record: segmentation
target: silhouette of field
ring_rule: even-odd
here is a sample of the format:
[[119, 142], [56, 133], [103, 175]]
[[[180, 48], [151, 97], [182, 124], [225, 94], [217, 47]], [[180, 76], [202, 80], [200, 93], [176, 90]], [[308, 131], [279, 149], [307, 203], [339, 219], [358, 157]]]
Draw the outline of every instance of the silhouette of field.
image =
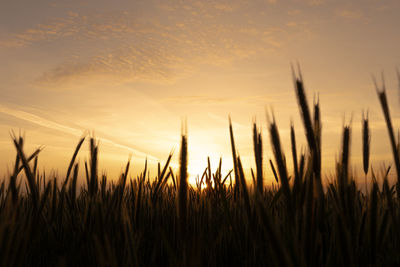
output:
[[[74, 161], [86, 138], [80, 140], [73, 154], [66, 176], [51, 179], [38, 172], [37, 164], [40, 148], [31, 155], [24, 154], [24, 141], [22, 137], [12, 136], [17, 153], [12, 174], [0, 186], [0, 266], [396, 266], [400, 265], [400, 140], [395, 138], [384, 85], [376, 86], [389, 134], [397, 180], [394, 185], [389, 185], [388, 178], [389, 169], [378, 177], [369, 168], [371, 134], [367, 115], [363, 117], [363, 169], [369, 188], [359, 188], [349, 170], [349, 151], [351, 136], [351, 127], [347, 125], [343, 128], [341, 154], [336, 166], [335, 180], [330, 183], [321, 180], [321, 120], [319, 103], [308, 105], [302, 78], [294, 76], [294, 83], [308, 147], [304, 153], [297, 153], [295, 128], [291, 127], [291, 155], [284, 155], [274, 117], [269, 118], [268, 129], [274, 160], [267, 163], [263, 158], [263, 142], [259, 127], [254, 123], [253, 132], [255, 167], [251, 177], [245, 177], [242, 162], [235, 145], [234, 130], [230, 122], [230, 137], [234, 170], [228, 173], [221, 173], [221, 164], [214, 173], [209, 164], [195, 187], [187, 183], [187, 166], [188, 162], [187, 135], [183, 130], [181, 142], [179, 171], [175, 172], [170, 168], [171, 154], [155, 177], [149, 177], [147, 165], [138, 177], [129, 178], [129, 162], [117, 183], [98, 174], [98, 145], [94, 138], [90, 138], [90, 159], [81, 167]], [[263, 185], [264, 168], [272, 168], [278, 186], [270, 188]], [[77, 185], [79, 168], [84, 168], [86, 183], [81, 189]], [[286, 156], [291, 156], [294, 162], [293, 173], [287, 173]]]

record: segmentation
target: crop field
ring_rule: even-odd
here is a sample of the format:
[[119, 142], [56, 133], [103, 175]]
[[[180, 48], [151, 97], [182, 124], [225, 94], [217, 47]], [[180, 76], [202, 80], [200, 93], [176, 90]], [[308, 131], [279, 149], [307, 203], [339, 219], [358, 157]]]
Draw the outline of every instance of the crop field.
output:
[[[222, 173], [220, 165], [214, 172], [209, 164], [195, 186], [188, 183], [188, 137], [184, 129], [181, 139], [178, 171], [174, 171], [170, 166], [172, 155], [168, 157], [165, 166], [159, 166], [156, 177], [149, 177], [147, 165], [137, 177], [131, 177], [129, 161], [118, 180], [98, 174], [98, 142], [92, 137], [80, 139], [75, 149], [71, 148], [72, 157], [65, 177], [50, 178], [38, 171], [37, 165], [40, 149], [29, 155], [24, 152], [24, 139], [13, 134], [12, 141], [16, 150], [15, 164], [11, 173], [0, 185], [0, 266], [297, 266], [400, 266], [400, 140], [396, 138], [392, 124], [384, 85], [375, 84], [386, 123], [393, 156], [392, 170], [398, 178], [393, 185], [387, 181], [390, 168], [378, 176], [370, 170], [370, 142], [371, 136], [368, 117], [364, 117], [362, 122], [363, 162], [363, 179], [368, 179], [368, 189], [360, 188], [349, 170], [351, 127], [346, 124], [343, 128], [341, 146], [334, 179], [329, 182], [323, 179], [321, 165], [321, 124], [319, 103], [308, 104], [301, 75], [294, 78], [294, 86], [307, 140], [307, 149], [303, 154], [297, 151], [295, 128], [291, 126], [291, 153], [284, 155], [275, 118], [270, 116], [267, 128], [274, 158], [268, 162], [263, 156], [263, 141], [259, 125], [253, 124], [253, 136], [255, 168], [250, 175], [245, 174], [241, 159], [235, 145], [234, 130], [230, 122], [230, 140], [232, 151], [233, 171]], [[81, 167], [75, 160], [85, 139], [89, 139], [90, 159]], [[278, 186], [268, 187], [263, 184], [263, 172], [268, 168], [272, 169]], [[82, 187], [76, 185], [80, 171], [87, 179]], [[289, 173], [286, 160], [290, 156], [293, 162], [293, 173]]]

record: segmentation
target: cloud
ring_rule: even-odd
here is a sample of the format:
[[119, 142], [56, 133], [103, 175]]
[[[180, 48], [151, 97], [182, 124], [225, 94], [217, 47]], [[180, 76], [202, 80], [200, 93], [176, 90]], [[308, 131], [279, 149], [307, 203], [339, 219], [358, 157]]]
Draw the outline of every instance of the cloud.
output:
[[293, 1], [298, 2], [311, 6], [318, 6], [322, 5], [326, 3], [326, 0], [295, 0]]
[[208, 105], [213, 104], [217, 105], [224, 104], [254, 104], [255, 102], [262, 103], [269, 103], [274, 102], [274, 98], [270, 95], [256, 95], [244, 97], [243, 96], [237, 97], [222, 97], [200, 96], [202, 95], [196, 96], [182, 96], [170, 97], [162, 99], [161, 101], [166, 103], [181, 104], [199, 105], [208, 104]]
[[65, 133], [77, 136], [82, 135], [82, 131], [81, 131], [77, 129], [60, 124], [43, 118], [39, 116], [20, 110], [11, 108], [1, 105], [0, 106], [0, 113], [6, 114], [14, 117], [20, 119], [33, 123], [40, 126], [59, 131]]
[[73, 25], [78, 25], [77, 17], [73, 13], [69, 13], [65, 18], [60, 18], [54, 19], [48, 23], [38, 24], [35, 27], [29, 28], [18, 33], [13, 34], [7, 38], [4, 37], [0, 39], [0, 47], [21, 47], [45, 40], [48, 41], [54, 40], [71, 36], [78, 33], [79, 29]]
[[[75, 136], [82, 136], [83, 133], [82, 130], [67, 126], [44, 118], [28, 112], [13, 108], [10, 108], [0, 104], [0, 113], [2, 113], [14, 117], [18, 119], [24, 120], [37, 125], [68, 134]], [[159, 161], [159, 159], [155, 157], [142, 152], [135, 149], [129, 146], [121, 144], [112, 140], [112, 139], [102, 137], [98, 139], [102, 142], [107, 143], [127, 150], [132, 152], [138, 157], [143, 159], [147, 158], [150, 160]]]
[[64, 56], [57, 55], [61, 59], [33, 82], [39, 86], [49, 88], [68, 88], [98, 81], [109, 81], [115, 83], [121, 83], [133, 81], [171, 82], [192, 72], [198, 66], [204, 64], [220, 65], [229, 64], [235, 60], [273, 53], [298, 35], [308, 30], [306, 24], [293, 21], [293, 17], [288, 23], [270, 23], [257, 13], [253, 18], [246, 15], [248, 6], [243, 0], [225, 1], [155, 1], [152, 8], [161, 14], [141, 14], [131, 9], [106, 13], [89, 14], [69, 11], [63, 18], [57, 18], [4, 38], [0, 39], [0, 46], [15, 46], [22, 47], [46, 44], [58, 51], [62, 50]]
[[335, 14], [340, 17], [348, 19], [359, 19], [363, 17], [364, 15], [362, 11], [361, 10], [343, 9], [339, 9], [341, 10], [336, 10]]
[[309, 5], [313, 6], [317, 6], [321, 5], [325, 3], [325, 0], [308, 0], [306, 1]]
[[[287, 33], [279, 28], [273, 27], [261, 29], [253, 26], [242, 26], [238, 28], [234, 25], [224, 24], [203, 25], [202, 21], [198, 20], [193, 21], [185, 19], [165, 24], [155, 22], [147, 24], [136, 24], [135, 27], [129, 26], [127, 22], [118, 26], [111, 24], [97, 25], [95, 29], [82, 34], [88, 38], [111, 40], [120, 39], [120, 44], [113, 43], [108, 46], [106, 51], [97, 51], [93, 56], [86, 58], [79, 55], [74, 59], [63, 63], [43, 73], [35, 83], [41, 86], [54, 87], [79, 83], [83, 80], [89, 80], [104, 79], [121, 82], [141, 80], [161, 82], [172, 81], [190, 72], [197, 66], [201, 64], [211, 64], [215, 65], [228, 64], [235, 59], [245, 58], [258, 53], [264, 54], [280, 48], [287, 38]], [[130, 42], [133, 45], [125, 45]]]
[[147, 48], [143, 49], [128, 46], [121, 49], [115, 50], [109, 53], [105, 53], [91, 57], [87, 60], [81, 61], [75, 61], [63, 63], [52, 69], [43, 73], [35, 82], [36, 85], [53, 88], [68, 88], [70, 85], [75, 86], [86, 82], [87, 83], [95, 80], [100, 82], [103, 81], [109, 81], [117, 83], [139, 80], [153, 80], [164, 81], [170, 79], [170, 69], [165, 67], [172, 62], [173, 57], [167, 54], [165, 50], [154, 48]]
[[146, 27], [146, 23], [137, 18], [135, 12], [122, 11], [115, 14], [97, 13], [89, 14], [73, 12], [69, 12], [64, 16], [51, 19], [44, 23], [39, 23], [34, 26], [13, 34], [7, 36], [3, 36], [0, 40], [0, 46], [7, 47], [21, 47], [31, 45], [40, 42], [49, 42], [59, 40], [72, 40], [76, 41], [101, 40], [110, 40], [123, 37], [129, 34], [138, 34], [152, 30]]

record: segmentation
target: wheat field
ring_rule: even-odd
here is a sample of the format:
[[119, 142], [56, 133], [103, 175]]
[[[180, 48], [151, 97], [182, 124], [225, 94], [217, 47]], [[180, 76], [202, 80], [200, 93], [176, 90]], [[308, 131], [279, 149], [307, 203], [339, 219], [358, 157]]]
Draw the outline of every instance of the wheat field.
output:
[[[291, 155], [284, 155], [278, 129], [273, 116], [269, 118], [268, 131], [274, 158], [268, 161], [263, 158], [263, 142], [259, 125], [253, 124], [253, 135], [255, 167], [250, 177], [245, 177], [244, 167], [235, 145], [234, 130], [230, 122], [230, 141], [232, 150], [233, 170], [223, 174], [220, 166], [212, 173], [210, 162], [195, 186], [188, 184], [188, 137], [184, 130], [181, 139], [179, 170], [175, 172], [170, 166], [172, 154], [168, 157], [165, 166], [160, 166], [156, 177], [149, 177], [147, 165], [137, 177], [129, 176], [130, 162], [117, 181], [98, 173], [98, 143], [93, 137], [83, 138], [77, 143], [65, 177], [50, 178], [37, 170], [40, 148], [30, 155], [24, 152], [24, 139], [13, 134], [12, 141], [16, 150], [15, 164], [11, 174], [2, 181], [0, 188], [0, 266], [400, 266], [400, 140], [396, 138], [390, 115], [385, 88], [376, 83], [377, 93], [386, 123], [392, 148], [394, 169], [397, 179], [393, 185], [388, 182], [389, 167], [379, 178], [370, 169], [370, 147], [371, 133], [367, 116], [363, 116], [362, 127], [364, 177], [370, 186], [366, 190], [358, 187], [352, 174], [349, 170], [351, 130], [349, 125], [343, 126], [341, 153], [336, 165], [335, 179], [331, 182], [323, 181], [321, 165], [321, 121], [319, 102], [309, 107], [301, 75], [295, 77], [295, 90], [307, 140], [307, 151], [298, 154], [295, 129], [291, 127]], [[81, 167], [75, 160], [87, 138], [90, 146], [90, 159]], [[278, 186], [272, 188], [263, 185], [265, 168], [272, 168]], [[85, 186], [77, 187], [80, 168], [86, 178]], [[292, 157], [293, 173], [288, 172], [286, 157]]]

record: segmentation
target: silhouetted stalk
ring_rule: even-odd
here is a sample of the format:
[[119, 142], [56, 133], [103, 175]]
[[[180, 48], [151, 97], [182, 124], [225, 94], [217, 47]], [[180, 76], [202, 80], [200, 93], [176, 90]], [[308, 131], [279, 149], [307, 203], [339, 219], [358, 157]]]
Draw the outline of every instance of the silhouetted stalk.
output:
[[187, 199], [188, 195], [187, 172], [187, 163], [188, 165], [187, 156], [187, 139], [186, 132], [184, 129], [181, 140], [180, 163], [179, 189], [178, 196], [178, 214], [180, 226], [181, 235], [185, 236], [186, 232], [187, 224], [186, 226], [187, 218]]
[[376, 263], [377, 243], [377, 219], [378, 213], [377, 215], [378, 195], [378, 191], [379, 191], [377, 183], [373, 183], [373, 184], [370, 201], [370, 205], [369, 210], [370, 210], [369, 223], [369, 229], [370, 239], [371, 245], [370, 243], [371, 255], [371, 263], [374, 264]]
[[171, 175], [171, 179], [172, 177], [173, 185], [176, 192], [177, 187], [176, 182], [176, 181], [172, 168], [171, 167], [169, 168]]
[[237, 158], [238, 165], [238, 169], [240, 177], [241, 189], [242, 195], [244, 199], [246, 210], [247, 215], [250, 222], [252, 220], [250, 202], [250, 200], [247, 188], [245, 177], [240, 157]]
[[223, 180], [222, 180], [221, 184], [224, 185], [228, 177], [230, 177], [233, 170], [230, 170]]
[[253, 142], [254, 152], [256, 164], [256, 172], [257, 170], [256, 179], [256, 189], [258, 193], [262, 194], [263, 190], [263, 171], [262, 167], [263, 163], [263, 158], [262, 139], [261, 132], [257, 131], [257, 127], [255, 122], [253, 125]]
[[[16, 182], [18, 174], [18, 168], [20, 160], [19, 153], [17, 153], [14, 168], [14, 172], [10, 177], [9, 189], [11, 190], [12, 200], [14, 204], [16, 204], [18, 199], [18, 191], [16, 186]], [[18, 145], [21, 146], [23, 145], [23, 141], [22, 137], [19, 137], [18, 140]]]
[[273, 121], [269, 123], [269, 127], [271, 142], [271, 147], [272, 145], [274, 155], [278, 170], [280, 181], [282, 185], [282, 189], [287, 201], [287, 205], [288, 211], [289, 216], [293, 216], [293, 212], [292, 205], [293, 205], [290, 187], [289, 183], [288, 178], [287, 170], [283, 152], [281, 146], [278, 130], [274, 119], [273, 117]]
[[[321, 181], [321, 166], [322, 162], [321, 153], [321, 143], [322, 127], [320, 111], [319, 105], [319, 101], [318, 98], [314, 105], [314, 134], [316, 141], [316, 159], [315, 172], [317, 179], [317, 181]], [[320, 186], [319, 190], [322, 192], [322, 182], [318, 182], [318, 186]]]
[[305, 181], [305, 205], [304, 210], [305, 218], [305, 222], [303, 225], [304, 238], [303, 239], [303, 246], [305, 250], [306, 254], [305, 256], [308, 263], [312, 262], [312, 252], [314, 247], [315, 235], [316, 225], [314, 213], [315, 208], [314, 193], [314, 181], [311, 167], [306, 169], [305, 177], [309, 177]]
[[[165, 177], [166, 172], [168, 168], [173, 155], [173, 152], [171, 151], [164, 166], [162, 170], [159, 174], [156, 186], [155, 186], [153, 194], [153, 200], [154, 202], [157, 198], [157, 195], [160, 190], [161, 192], [162, 186], [162, 185], [164, 182], [168, 177]], [[171, 173], [170, 171], [169, 173]]]
[[[323, 198], [323, 191], [320, 171], [321, 165], [320, 153], [319, 151], [318, 144], [320, 141], [320, 133], [315, 133], [313, 129], [320, 129], [320, 125], [313, 125], [308, 104], [307, 99], [305, 92], [302, 77], [300, 72], [299, 78], [296, 78], [293, 69], [292, 69], [298, 103], [300, 108], [302, 118], [308, 144], [312, 158], [313, 168], [318, 190], [318, 195]], [[319, 108], [318, 103], [315, 106], [315, 113], [314, 121], [319, 122]], [[315, 135], [318, 134], [318, 137]]]
[[[28, 163], [29, 162], [33, 159], [37, 157], [40, 152], [41, 152], [43, 148], [41, 147], [37, 148], [27, 159]], [[23, 170], [23, 169], [24, 168], [22, 164], [18, 169], [18, 170], [17, 174], [18, 173]]]
[[305, 156], [302, 152], [300, 155], [299, 170], [299, 176], [302, 182], [303, 179], [304, 173], [305, 160]]
[[40, 195], [40, 179], [39, 181], [40, 176], [37, 173], [38, 161], [38, 157], [36, 156], [34, 160], [33, 168], [32, 173], [35, 178], [36, 176], [36, 183], [38, 192]]
[[50, 193], [51, 187], [51, 182], [49, 181], [44, 187], [44, 191], [41, 198], [38, 211], [38, 214], [40, 214], [44, 207]]
[[90, 180], [88, 166], [86, 159], [84, 163], [85, 169], [85, 174], [86, 182], [87, 190], [89, 191], [90, 184]]
[[252, 167], [251, 170], [251, 174], [253, 182], [254, 189], [256, 190], [257, 193], [257, 191], [256, 179], [254, 173], [253, 168]]
[[70, 191], [71, 200], [74, 202], [76, 199], [76, 191], [78, 175], [79, 168], [79, 164], [77, 163], [76, 162], [74, 169], [69, 191]]
[[94, 195], [97, 191], [98, 181], [97, 167], [98, 161], [98, 147], [95, 143], [95, 139], [92, 137], [90, 140], [90, 171], [89, 190], [89, 195], [94, 196]]
[[131, 158], [129, 158], [125, 168], [125, 172], [121, 174], [119, 186], [118, 184], [118, 197], [119, 195], [118, 202], [118, 209], [121, 209], [121, 205], [124, 195], [126, 184], [127, 179], [130, 165]]
[[342, 151], [340, 165], [339, 183], [339, 187], [340, 193], [343, 193], [345, 189], [348, 185], [349, 183], [348, 178], [350, 150], [350, 126], [344, 126], [343, 130], [342, 145]]
[[386, 90], [385, 85], [383, 80], [382, 82], [383, 84], [381, 89], [380, 90], [375, 79], [374, 80], [376, 89], [381, 105], [386, 123], [393, 154], [394, 162], [396, 167], [397, 177], [397, 193], [399, 198], [400, 196], [400, 160], [399, 153], [397, 149], [397, 144], [395, 140], [393, 128], [388, 104], [386, 94]]
[[363, 112], [362, 119], [362, 125], [363, 145], [363, 169], [365, 176], [365, 181], [366, 195], [368, 192], [368, 188], [367, 177], [369, 166], [370, 146], [371, 137], [369, 127], [368, 116], [368, 112], [364, 118], [364, 114]]
[[294, 171], [294, 178], [295, 176], [294, 185], [294, 191], [296, 191], [299, 189], [301, 180], [300, 179], [299, 171], [298, 167], [297, 154], [296, 143], [295, 132], [293, 124], [293, 121], [291, 124], [291, 146], [293, 163]]
[[70, 174], [74, 165], [76, 157], [85, 139], [85, 137], [82, 137], [78, 143], [76, 147], [73, 155], [69, 165], [68, 168], [65, 180], [63, 186], [66, 186], [68, 182]]
[[206, 182], [207, 186], [211, 191], [212, 189], [212, 185], [211, 181], [212, 175], [211, 166], [210, 159], [211, 158], [207, 157], [207, 167]]
[[311, 152], [316, 150], [316, 142], [312, 124], [311, 117], [304, 88], [303, 83], [301, 76], [298, 78], [294, 77], [295, 81], [295, 86], [297, 98], [301, 113], [301, 115], [303, 122], [306, 134], [307, 141]]
[[[9, 189], [11, 193], [11, 197], [14, 204], [17, 203], [18, 197], [18, 193], [19, 193], [18, 189], [16, 185], [18, 174], [23, 170], [24, 166], [23, 164], [19, 167], [21, 159], [20, 161], [19, 153], [17, 153], [15, 162], [13, 174], [10, 176]], [[28, 162], [35, 158], [35, 160], [40, 152], [41, 152], [42, 148], [40, 147], [34, 151], [27, 159]], [[23, 138], [19, 136], [18, 140], [20, 148], [21, 147], [23, 147]]]
[[[143, 173], [143, 174], [138, 181], [138, 189], [136, 194], [135, 207], [135, 220], [134, 220], [136, 228], [140, 227], [140, 218], [141, 214], [140, 212], [141, 208], [142, 196], [143, 186], [146, 174], [146, 172]], [[146, 164], [145, 171], [146, 169], [147, 165]], [[146, 161], [147, 163], [147, 158]]]
[[32, 198], [33, 206], [34, 210], [37, 211], [39, 198], [39, 194], [34, 175], [32, 172], [27, 159], [23, 151], [22, 145], [19, 144], [23, 144], [23, 141], [17, 140], [17, 139], [14, 134], [12, 137], [13, 139], [14, 145], [16, 149], [23, 166], [27, 180], [28, 180], [28, 185], [30, 190], [30, 194]]
[[234, 192], [235, 198], [237, 194], [239, 189], [239, 182], [238, 171], [237, 160], [235, 143], [233, 133], [233, 131], [231, 119], [229, 116], [229, 127], [231, 144], [232, 154], [234, 171], [235, 179]]
[[269, 161], [273, 174], [275, 179], [278, 184], [279, 184], [279, 181], [276, 170], [273, 163], [271, 159]]

